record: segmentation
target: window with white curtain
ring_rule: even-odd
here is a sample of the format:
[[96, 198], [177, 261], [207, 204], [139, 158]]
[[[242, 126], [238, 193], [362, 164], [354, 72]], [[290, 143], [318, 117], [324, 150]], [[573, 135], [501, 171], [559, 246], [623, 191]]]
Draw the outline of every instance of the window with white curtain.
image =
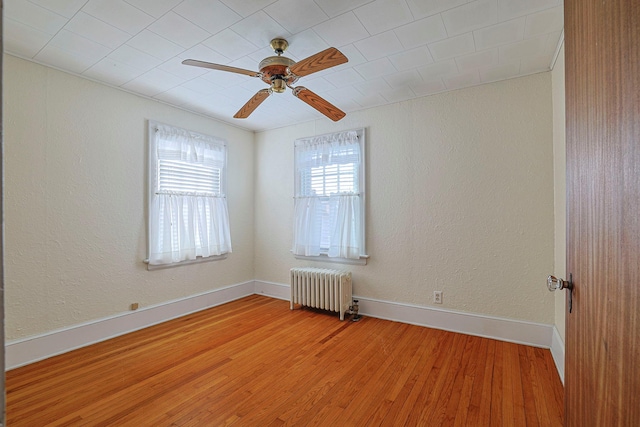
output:
[[148, 261], [151, 266], [182, 263], [198, 259], [217, 258], [232, 251], [226, 195], [226, 168], [227, 146], [224, 140], [171, 126], [149, 121], [149, 254]]
[[296, 256], [316, 257], [324, 255], [330, 258], [353, 260], [366, 259], [364, 212], [365, 181], [364, 176], [364, 129], [360, 129], [295, 140], [295, 186], [293, 252]]

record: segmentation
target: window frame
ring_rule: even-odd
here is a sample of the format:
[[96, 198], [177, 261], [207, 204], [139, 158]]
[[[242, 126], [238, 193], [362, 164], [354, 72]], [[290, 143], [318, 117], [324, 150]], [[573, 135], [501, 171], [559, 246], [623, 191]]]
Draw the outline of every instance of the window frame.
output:
[[337, 133], [348, 132], [356, 132], [360, 148], [360, 163], [357, 176], [358, 182], [358, 189], [360, 204], [360, 219], [362, 232], [360, 238], [360, 242], [362, 250], [359, 259], [355, 259], [339, 257], [328, 257], [328, 249], [322, 251], [319, 256], [309, 256], [293, 254], [296, 259], [317, 261], [343, 264], [366, 265], [369, 258], [366, 245], [367, 241], [366, 237], [367, 233], [366, 222], [366, 166], [367, 162], [366, 149], [366, 136], [365, 127], [336, 132], [332, 132], [308, 137], [297, 138], [294, 144], [294, 165], [293, 169], [294, 179], [294, 198], [297, 196], [302, 185], [300, 176], [296, 172], [298, 159], [295, 147], [298, 141], [308, 139], [326, 137]]
[[167, 127], [186, 132], [196, 137], [206, 139], [213, 139], [222, 141], [225, 149], [223, 169], [220, 174], [220, 190], [219, 195], [226, 198], [227, 188], [228, 142], [221, 138], [214, 136], [201, 133], [177, 126], [153, 120], [148, 120], [147, 133], [147, 152], [148, 160], [147, 183], [148, 187], [147, 198], [147, 212], [146, 216], [147, 226], [147, 256], [144, 261], [149, 271], [199, 263], [223, 260], [227, 258], [230, 252], [206, 257], [198, 256], [194, 259], [164, 264], [150, 264], [151, 240], [151, 207], [156, 195], [155, 192], [159, 178], [158, 160], [157, 153], [153, 150], [156, 146], [154, 134], [159, 126]]

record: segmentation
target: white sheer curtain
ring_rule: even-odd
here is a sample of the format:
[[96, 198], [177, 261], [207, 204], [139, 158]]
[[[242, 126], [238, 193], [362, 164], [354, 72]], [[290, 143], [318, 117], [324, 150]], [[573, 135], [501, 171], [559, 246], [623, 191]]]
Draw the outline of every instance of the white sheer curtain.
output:
[[223, 189], [226, 163], [226, 146], [224, 141], [165, 125], [158, 124], [151, 130], [150, 147], [150, 166], [151, 176], [150, 183], [149, 224], [149, 263], [153, 265], [167, 264], [224, 254], [232, 251], [231, 244], [227, 203]]
[[358, 259], [363, 253], [363, 245], [360, 184], [361, 148], [356, 131], [349, 131], [313, 138], [297, 140], [295, 146], [296, 190], [294, 212], [294, 220], [293, 253], [297, 255], [317, 256], [324, 252], [330, 257]]

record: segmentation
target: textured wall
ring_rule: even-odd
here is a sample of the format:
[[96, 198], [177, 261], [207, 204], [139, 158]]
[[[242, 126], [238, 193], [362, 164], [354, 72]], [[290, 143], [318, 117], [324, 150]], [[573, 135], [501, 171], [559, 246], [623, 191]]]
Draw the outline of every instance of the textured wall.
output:
[[[566, 154], [565, 131], [565, 74], [564, 45], [562, 47], [552, 73], [553, 122], [554, 170], [554, 204], [555, 226], [555, 252], [554, 273], [555, 277], [567, 278], [566, 265]], [[555, 291], [555, 324], [564, 342], [565, 336], [565, 316], [566, 308], [565, 303], [566, 291], [561, 292]]]
[[[9, 56], [5, 56], [4, 71], [6, 278], [6, 339], [15, 339], [112, 315], [128, 310], [130, 303], [139, 301], [141, 308], [253, 279], [253, 133], [245, 131], [174, 108]], [[152, 119], [224, 138], [229, 142], [229, 178], [228, 193], [233, 251], [227, 260], [148, 272], [142, 262], [146, 255], [147, 140], [145, 119]]]
[[418, 99], [350, 114], [338, 123], [322, 120], [256, 134], [255, 269], [257, 279], [282, 283], [288, 283], [288, 269], [294, 266], [324, 265], [318, 262], [295, 260], [290, 252], [293, 202], [293, 140], [300, 137], [359, 127], [367, 128], [367, 244], [370, 260], [367, 266], [348, 266], [354, 272], [354, 292], [359, 296], [426, 306], [431, 305], [434, 290], [443, 290], [444, 308], [538, 322], [554, 323], [554, 298], [545, 287], [545, 278], [554, 267], [554, 203], [551, 74], [546, 73]]

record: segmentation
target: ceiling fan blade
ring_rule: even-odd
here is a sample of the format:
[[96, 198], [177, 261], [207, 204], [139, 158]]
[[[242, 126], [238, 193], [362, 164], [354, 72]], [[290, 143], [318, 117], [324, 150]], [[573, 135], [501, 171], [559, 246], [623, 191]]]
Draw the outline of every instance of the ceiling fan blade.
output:
[[232, 117], [240, 119], [247, 118], [271, 93], [271, 89], [261, 89]]
[[341, 110], [310, 90], [302, 86], [294, 87], [293, 93], [294, 95], [329, 118], [334, 121], [338, 121], [344, 117], [347, 114]]
[[305, 76], [316, 72], [342, 64], [348, 62], [348, 59], [337, 49], [332, 47], [300, 61], [288, 68], [291, 73], [299, 77]]
[[181, 62], [183, 63], [181, 64], [217, 70], [230, 72], [247, 75], [253, 77], [258, 77], [261, 73], [240, 68], [234, 67], [202, 61], [190, 59], [187, 59]]

